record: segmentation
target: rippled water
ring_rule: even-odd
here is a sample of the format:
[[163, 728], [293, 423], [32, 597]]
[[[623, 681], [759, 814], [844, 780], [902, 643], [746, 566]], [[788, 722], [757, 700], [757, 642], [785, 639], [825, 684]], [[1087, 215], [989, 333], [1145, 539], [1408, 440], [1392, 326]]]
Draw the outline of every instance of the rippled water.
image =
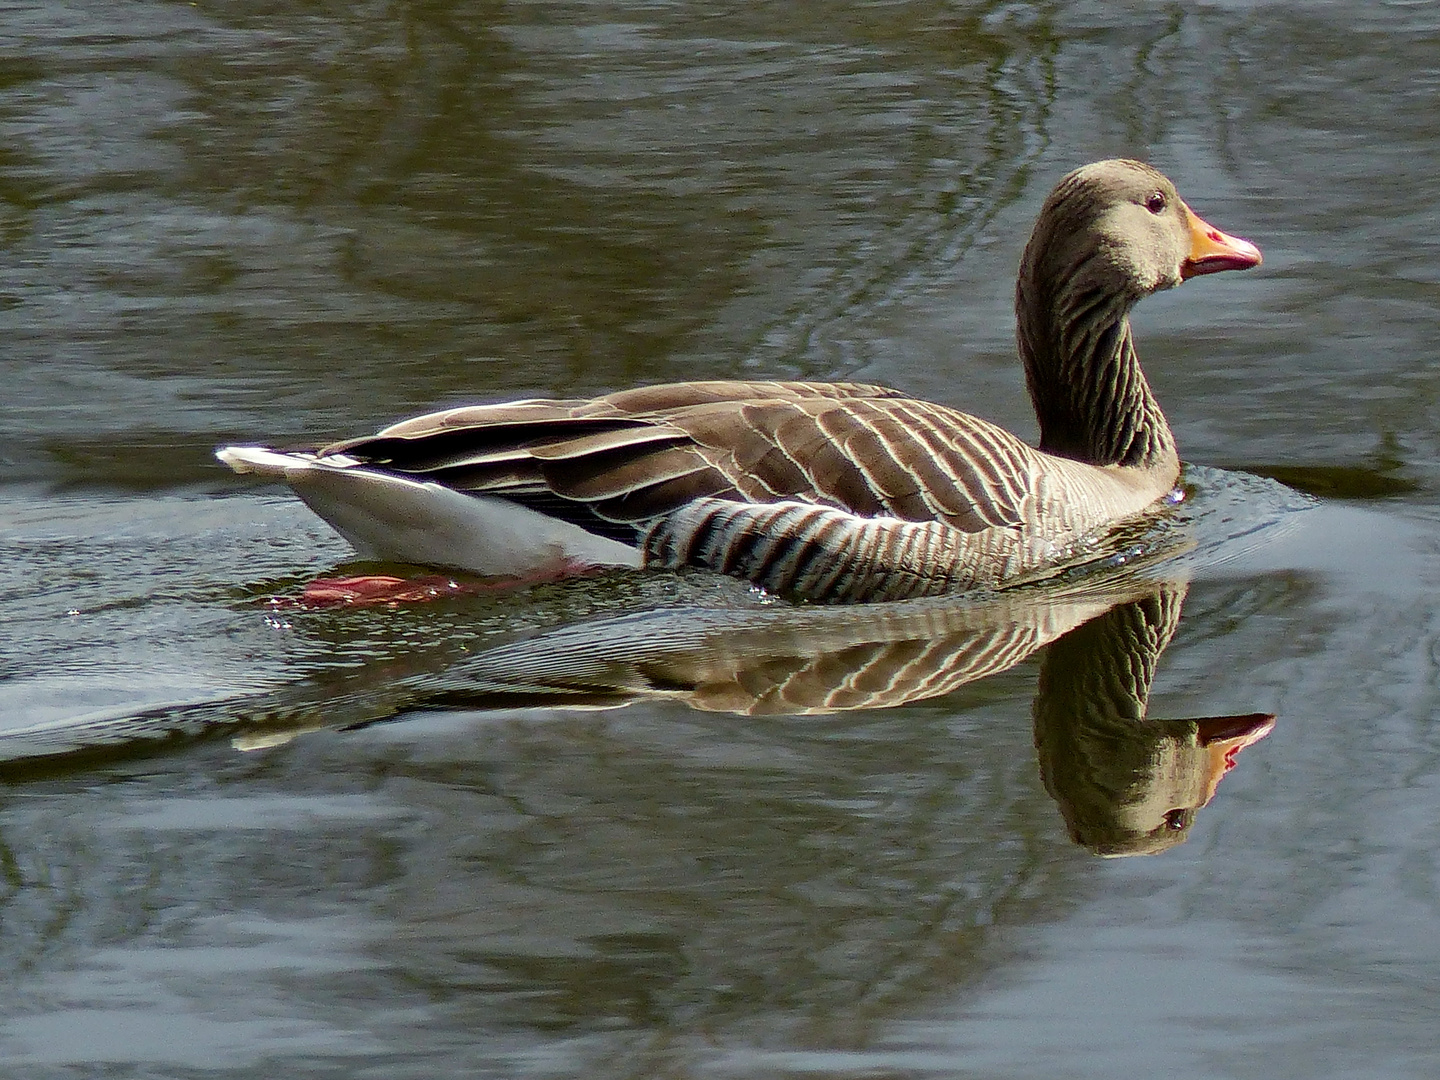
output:
[[[74, 0], [0, 10], [0, 734], [12, 757], [86, 718], [90, 753], [10, 762], [0, 780], [0, 1057], [8, 1076], [956, 1076], [1432, 1077], [1440, 1067], [1440, 736], [1436, 736], [1440, 483], [1440, 14], [1419, 3], [1024, 4], [244, 4]], [[486, 397], [599, 392], [643, 381], [738, 374], [879, 380], [1034, 433], [1010, 336], [1014, 265], [1044, 192], [1074, 164], [1120, 153], [1154, 160], [1208, 220], [1263, 247], [1263, 269], [1193, 282], [1138, 309], [1139, 350], [1193, 470], [1193, 553], [1109, 599], [1160, 628], [1183, 597], [1172, 639], [1124, 670], [1156, 670], [1139, 727], [1051, 704], [1099, 700], [1064, 682], [1068, 655], [1108, 655], [1103, 621], [1044, 650], [1084, 605], [986, 613], [981, 647], [968, 610], [820, 632], [726, 582], [630, 576], [404, 607], [299, 611], [265, 602], [346, 563], [346, 546], [283, 491], [231, 477], [209, 455], [224, 440], [309, 441], [354, 434], [418, 409]], [[1082, 792], [1106, 788], [1104, 740], [1174, 738], [1167, 766], [1115, 804], [1138, 821], [1167, 781], [1191, 783], [1194, 717], [1276, 716], [1162, 854], [1106, 860], [1072, 838]], [[633, 612], [655, 609], [635, 648], [671, 647], [644, 676], [594, 653]], [[758, 619], [749, 639], [686, 645], [676, 610]], [[1098, 765], [1078, 789], [1057, 772], [1054, 746]], [[1320, 497], [1313, 505], [1237, 472], [1270, 476]], [[583, 670], [587, 709], [558, 708]], [[927, 683], [970, 662], [990, 677]], [[862, 701], [883, 684], [935, 691]], [[569, 658], [525, 674], [516, 655]], [[1047, 723], [1075, 714], [1072, 744]]]

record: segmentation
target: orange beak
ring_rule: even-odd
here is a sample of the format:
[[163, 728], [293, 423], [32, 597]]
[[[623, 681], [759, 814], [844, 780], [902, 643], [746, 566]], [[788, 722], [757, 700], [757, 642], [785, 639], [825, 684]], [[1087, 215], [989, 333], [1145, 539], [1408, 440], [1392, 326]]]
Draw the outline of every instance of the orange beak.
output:
[[1191, 242], [1190, 252], [1181, 267], [1181, 277], [1183, 281], [1195, 276], [1229, 270], [1242, 270], [1260, 265], [1262, 258], [1260, 250], [1250, 242], [1224, 233], [1210, 225], [1185, 206], [1190, 228]]
[[1211, 800], [1221, 779], [1235, 764], [1235, 757], [1241, 750], [1262, 739], [1274, 729], [1276, 719], [1273, 714], [1254, 713], [1240, 716], [1215, 717], [1198, 720], [1198, 741], [1207, 752], [1208, 764], [1204, 805]]

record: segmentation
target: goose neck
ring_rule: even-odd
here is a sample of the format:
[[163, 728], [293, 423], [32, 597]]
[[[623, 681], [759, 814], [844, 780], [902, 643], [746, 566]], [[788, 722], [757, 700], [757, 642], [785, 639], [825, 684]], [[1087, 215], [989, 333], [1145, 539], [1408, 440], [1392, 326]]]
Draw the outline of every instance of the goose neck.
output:
[[1128, 313], [1139, 297], [1118, 296], [1103, 289], [1080, 286], [1042, 291], [1022, 281], [1017, 293], [1018, 343], [1040, 429], [1040, 448], [1047, 452], [1100, 466], [1117, 465], [1149, 469], [1169, 467], [1177, 460], [1173, 435], [1141, 369], [1134, 345]]

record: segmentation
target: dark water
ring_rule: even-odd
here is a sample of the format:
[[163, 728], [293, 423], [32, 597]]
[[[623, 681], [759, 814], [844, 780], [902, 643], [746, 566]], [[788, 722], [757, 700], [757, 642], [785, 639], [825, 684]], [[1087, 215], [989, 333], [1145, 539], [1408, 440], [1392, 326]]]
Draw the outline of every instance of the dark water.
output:
[[[0, 798], [0, 1058], [15, 1077], [683, 1077], [1430, 1077], [1440, 1070], [1440, 650], [1440, 12], [1430, 3], [1004, 4], [262, 4], [78, 0], [0, 9], [0, 735], [191, 716], [200, 735], [6, 767]], [[1274, 477], [1321, 496], [1308, 511], [1274, 485], [1196, 471], [1198, 555], [1137, 577], [1094, 609], [1054, 602], [990, 615], [982, 648], [965, 619], [827, 628], [768, 623], [723, 663], [664, 621], [635, 640], [673, 644], [664, 684], [611, 664], [578, 710], [514, 684], [526, 641], [616, 642], [625, 612], [696, 607], [776, 618], [741, 588], [705, 580], [625, 577], [398, 609], [290, 611], [263, 602], [345, 562], [347, 548], [287, 495], [225, 474], [209, 454], [223, 440], [307, 441], [352, 434], [419, 409], [477, 398], [609, 390], [642, 381], [739, 374], [880, 380], [1034, 432], [1012, 350], [1009, 305], [1017, 256], [1045, 191], [1074, 164], [1118, 153], [1152, 159], [1212, 223], [1261, 244], [1263, 269], [1194, 282], [1139, 309], [1140, 349], [1189, 462]], [[1277, 718], [1163, 854], [1104, 860], [1076, 841], [1048, 703], [1099, 700], [1065, 688], [1079, 648], [1153, 674], [1146, 728], [1070, 710], [1094, 739], [1195, 738], [1178, 719], [1268, 713]], [[806, 712], [839, 686], [853, 706], [901, 669], [921, 691], [869, 708]], [[1174, 635], [1163, 653], [1123, 648], [1126, 613]], [[969, 662], [989, 679], [926, 683]], [[400, 709], [398, 722], [337, 730]]]

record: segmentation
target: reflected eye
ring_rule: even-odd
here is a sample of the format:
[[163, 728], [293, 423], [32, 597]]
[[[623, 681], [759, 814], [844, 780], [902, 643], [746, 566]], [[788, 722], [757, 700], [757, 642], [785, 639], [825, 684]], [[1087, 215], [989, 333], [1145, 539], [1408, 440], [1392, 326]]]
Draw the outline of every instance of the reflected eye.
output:
[[1158, 215], [1162, 213], [1167, 207], [1167, 202], [1166, 197], [1163, 192], [1155, 191], [1148, 196], [1145, 203], [1146, 208], [1153, 214]]

